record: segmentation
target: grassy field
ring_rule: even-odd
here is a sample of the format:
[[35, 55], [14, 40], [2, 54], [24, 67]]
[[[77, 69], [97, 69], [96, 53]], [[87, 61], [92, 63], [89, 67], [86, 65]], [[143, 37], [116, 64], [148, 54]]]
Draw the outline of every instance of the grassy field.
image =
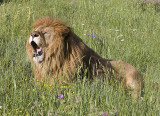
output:
[[[157, 85], [160, 83], [160, 23], [160, 2], [156, 2], [155, 0], [146, 2], [127, 0], [7, 0], [3, 0], [0, 6], [0, 115], [5, 116], [105, 116], [109, 115], [130, 116], [160, 116], [160, 86]], [[126, 95], [122, 85], [115, 88], [104, 82], [96, 81], [94, 83], [90, 84], [84, 80], [82, 81], [77, 81], [72, 83], [49, 86], [47, 82], [36, 82], [34, 79], [33, 73], [29, 63], [26, 61], [25, 46], [27, 38], [32, 29], [31, 24], [38, 18], [44, 16], [51, 16], [62, 20], [70, 25], [75, 33], [90, 47], [100, 54], [103, 58], [119, 60], [120, 59], [133, 65], [143, 74], [145, 82], [145, 92], [143, 100], [140, 99], [134, 100]]]

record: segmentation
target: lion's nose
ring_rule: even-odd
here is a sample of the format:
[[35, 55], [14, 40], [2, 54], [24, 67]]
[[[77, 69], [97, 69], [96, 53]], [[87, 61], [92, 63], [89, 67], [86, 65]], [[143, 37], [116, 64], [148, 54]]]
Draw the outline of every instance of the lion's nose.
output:
[[33, 32], [32, 31], [31, 36], [34, 38], [39, 36], [39, 33], [37, 32]]

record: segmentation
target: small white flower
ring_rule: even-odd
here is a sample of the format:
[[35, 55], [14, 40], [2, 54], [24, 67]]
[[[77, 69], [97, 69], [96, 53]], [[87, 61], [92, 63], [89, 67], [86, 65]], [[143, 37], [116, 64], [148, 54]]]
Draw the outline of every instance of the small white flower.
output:
[[0, 109], [2, 109], [2, 106], [0, 106]]
[[85, 33], [84, 35], [86, 35]]
[[121, 34], [118, 36], [116, 37], [118, 38], [124, 36]]
[[136, 31], [138, 29], [133, 29], [133, 31]]
[[120, 40], [123, 42], [124, 40], [125, 39]]
[[82, 24], [83, 27], [85, 24]]
[[120, 30], [115, 30], [117, 32]]

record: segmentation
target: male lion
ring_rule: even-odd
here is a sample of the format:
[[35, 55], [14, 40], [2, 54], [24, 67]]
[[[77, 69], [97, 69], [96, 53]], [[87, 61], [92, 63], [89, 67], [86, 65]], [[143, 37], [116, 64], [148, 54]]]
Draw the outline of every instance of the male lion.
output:
[[55, 78], [60, 82], [62, 77], [69, 81], [73, 80], [73, 78], [79, 74], [87, 77], [91, 80], [95, 78], [108, 78], [109, 82], [112, 79], [120, 81], [124, 80], [125, 86], [132, 89], [132, 96], [137, 97], [142, 88], [144, 84], [143, 79], [140, 73], [131, 65], [127, 63], [120, 60], [116, 61], [104, 59], [101, 57], [90, 48], [73, 32], [69, 26], [59, 20], [52, 18], [48, 17], [44, 17], [39, 19], [33, 23], [34, 30], [31, 32], [30, 36], [27, 41], [26, 46], [26, 50], [28, 58], [34, 70], [34, 75], [37, 80], [48, 79], [48, 77], [51, 84]]

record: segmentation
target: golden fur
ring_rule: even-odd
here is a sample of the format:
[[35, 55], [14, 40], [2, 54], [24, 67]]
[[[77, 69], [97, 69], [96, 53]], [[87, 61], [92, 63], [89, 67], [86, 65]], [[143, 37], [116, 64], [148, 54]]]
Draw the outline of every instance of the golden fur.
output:
[[[125, 86], [129, 88], [133, 89], [133, 91], [132, 96], [137, 97], [139, 92], [140, 92], [143, 87], [143, 79], [141, 75], [134, 67], [129, 64], [122, 61], [116, 61], [104, 59], [101, 57], [91, 49], [72, 31], [69, 26], [59, 20], [53, 18], [47, 17], [44, 18], [41, 18], [34, 22], [33, 25], [34, 29], [31, 34], [31, 36], [28, 40], [26, 46], [26, 50], [28, 58], [31, 63], [34, 70], [34, 74], [36, 79], [40, 80], [43, 79], [48, 79], [48, 77], [51, 83], [52, 83], [55, 78], [59, 80], [61, 82], [61, 78], [65, 78], [68, 82], [72, 80], [78, 75], [82, 75], [82, 77], [85, 76], [92, 80], [92, 79], [97, 78], [108, 78], [109, 81], [112, 78], [119, 81], [125, 80]], [[38, 42], [36, 43], [38, 47], [36, 48], [40, 47], [42, 52], [42, 55], [35, 57], [34, 58], [39, 60], [37, 60], [33, 61], [33, 47], [34, 46], [30, 45], [31, 41], [35, 39], [33, 38], [36, 38]], [[47, 30], [48, 28], [49, 35], [45, 34]]]

